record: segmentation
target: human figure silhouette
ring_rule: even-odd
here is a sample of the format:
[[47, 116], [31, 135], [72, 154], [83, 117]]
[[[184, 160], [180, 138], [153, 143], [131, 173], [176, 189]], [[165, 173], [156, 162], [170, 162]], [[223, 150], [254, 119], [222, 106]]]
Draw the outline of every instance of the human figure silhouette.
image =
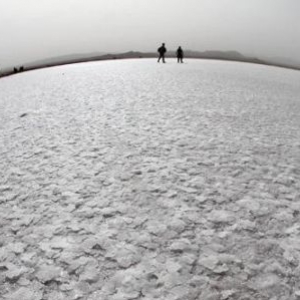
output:
[[183, 56], [184, 54], [182, 49], [180, 45], [176, 52], [177, 58], [177, 62], [179, 63], [183, 63]]
[[165, 54], [167, 51], [166, 46], [165, 48], [165, 43], [161, 43], [163, 44], [158, 48], [157, 52], [158, 50], [159, 56], [158, 61], [159, 63], [162, 58], [162, 62], [165, 63]]

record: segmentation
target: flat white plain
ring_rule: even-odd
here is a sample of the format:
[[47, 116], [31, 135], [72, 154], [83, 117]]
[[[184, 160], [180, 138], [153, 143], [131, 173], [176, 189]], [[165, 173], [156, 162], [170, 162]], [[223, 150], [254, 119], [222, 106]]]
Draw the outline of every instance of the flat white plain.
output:
[[110, 299], [161, 299], [165, 300], [220, 299], [290, 299], [298, 299], [300, 292], [299, 275], [300, 245], [299, 241], [300, 201], [300, 73], [296, 71], [259, 65], [220, 61], [186, 60], [186, 64], [178, 64], [170, 59], [163, 65], [152, 59], [96, 62], [56, 67], [18, 74], [0, 79], [0, 299]]

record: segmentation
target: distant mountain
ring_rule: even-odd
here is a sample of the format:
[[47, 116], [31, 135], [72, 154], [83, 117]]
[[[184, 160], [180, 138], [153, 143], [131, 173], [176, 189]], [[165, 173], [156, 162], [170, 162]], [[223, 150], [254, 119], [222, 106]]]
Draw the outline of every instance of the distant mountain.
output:
[[84, 59], [88, 59], [92, 57], [97, 57], [105, 55], [107, 53], [101, 52], [91, 52], [93, 53], [79, 54], [74, 54], [61, 56], [44, 59], [27, 63], [26, 66], [29, 67], [44, 65], [49, 65], [65, 63], [70, 61], [70, 62]]
[[196, 58], [215, 59], [226, 60], [239, 61], [255, 63], [265, 63], [265, 62], [259, 59], [245, 56], [240, 53], [236, 51], [206, 51], [202, 52], [196, 51], [189, 50], [185, 51], [185, 57], [189, 58]]
[[267, 57], [263, 58], [263, 59], [270, 62], [274, 64], [278, 64], [285, 65], [291, 68], [300, 68], [300, 61], [291, 58], [279, 57], [270, 57], [272, 58]]
[[[64, 64], [83, 62], [102, 60], [122, 59], [135, 58], [152, 58], [157, 57], [157, 53], [153, 52], [146, 52], [131, 51], [123, 53], [109, 53], [105, 54], [101, 53], [79, 54], [64, 56], [37, 61], [27, 64], [27, 69], [42, 66], [44, 67], [49, 66]], [[206, 51], [202, 52], [189, 50], [185, 50], [185, 58], [197, 58], [214, 59], [229, 60], [249, 62], [258, 63], [265, 63], [258, 59], [244, 56], [238, 52], [234, 51]], [[172, 58], [176, 56], [175, 51], [169, 51], [167, 54], [168, 57]]]
[[[144, 52], [131, 51], [123, 53], [106, 53], [96, 52], [85, 54], [75, 54], [51, 58], [35, 61], [30, 63], [24, 64], [25, 70], [30, 70], [60, 65], [84, 62], [104, 60], [122, 59], [139, 58], [155, 58], [158, 56], [156, 52]], [[204, 51], [204, 52], [189, 50], [185, 50], [184, 54], [185, 58], [209, 59], [226, 60], [261, 64], [289, 68], [300, 70], [300, 63], [296, 64], [286, 59], [270, 59], [268, 58], [264, 59], [260, 59], [252, 57], [245, 56], [240, 53], [236, 51]], [[2, 71], [2, 76], [10, 75], [14, 73], [13, 69]], [[169, 51], [166, 56], [171, 58], [176, 57], [175, 51]]]

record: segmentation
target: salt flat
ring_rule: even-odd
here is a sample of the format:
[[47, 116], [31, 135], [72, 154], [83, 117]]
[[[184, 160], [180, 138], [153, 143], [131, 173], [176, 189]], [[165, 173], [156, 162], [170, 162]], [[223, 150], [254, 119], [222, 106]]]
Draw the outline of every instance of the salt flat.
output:
[[184, 300], [271, 300], [300, 299], [300, 117], [300, 72], [284, 69], [244, 63], [197, 60], [186, 60], [185, 64], [176, 64], [174, 60], [167, 60], [167, 64], [159, 64], [153, 59], [96, 62], [64, 66], [23, 73], [0, 79], [0, 298], [16, 300], [58, 300], [62, 299], [107, 300], [141, 299]]

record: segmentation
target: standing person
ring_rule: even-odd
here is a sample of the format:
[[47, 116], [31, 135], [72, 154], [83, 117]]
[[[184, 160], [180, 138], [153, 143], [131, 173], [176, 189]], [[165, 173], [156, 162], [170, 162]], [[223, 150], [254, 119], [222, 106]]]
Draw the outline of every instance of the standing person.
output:
[[163, 44], [158, 48], [157, 52], [158, 50], [159, 56], [158, 61], [159, 63], [161, 58], [162, 60], [162, 62], [165, 63], [165, 54], [167, 51], [166, 46], [165, 48], [165, 43], [161, 43]]
[[184, 54], [182, 49], [180, 45], [176, 52], [177, 56], [177, 62], [183, 63], [183, 56]]

